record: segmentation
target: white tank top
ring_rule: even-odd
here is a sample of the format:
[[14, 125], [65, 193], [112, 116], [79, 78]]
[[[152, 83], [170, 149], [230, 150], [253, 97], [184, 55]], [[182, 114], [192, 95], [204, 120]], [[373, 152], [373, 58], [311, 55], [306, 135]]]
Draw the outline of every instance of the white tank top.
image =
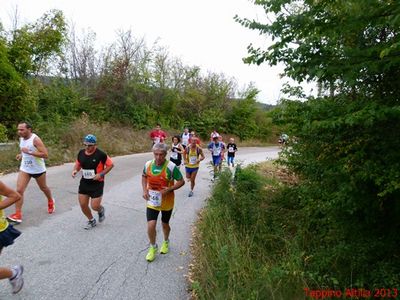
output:
[[189, 142], [190, 134], [191, 133], [184, 134], [186, 133], [182, 133], [182, 145], [183, 145], [187, 146]]
[[[22, 156], [21, 164], [20, 166], [20, 170], [26, 173], [31, 174], [38, 174], [42, 173], [46, 171], [45, 163], [43, 158], [36, 157], [26, 153], [21, 152]], [[19, 143], [20, 148], [27, 147], [30, 152], [33, 151], [31, 152], [37, 151], [37, 149], [34, 145], [33, 143], [34, 139], [38, 136], [36, 134], [32, 133], [31, 138], [27, 139], [20, 138], [20, 145]]]

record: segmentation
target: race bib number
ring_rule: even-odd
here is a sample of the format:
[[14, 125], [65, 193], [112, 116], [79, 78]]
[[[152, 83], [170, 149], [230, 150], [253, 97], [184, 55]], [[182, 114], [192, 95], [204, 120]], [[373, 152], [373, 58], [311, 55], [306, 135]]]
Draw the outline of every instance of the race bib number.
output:
[[149, 205], [156, 207], [160, 207], [161, 206], [162, 198], [161, 192], [152, 190], [149, 190], [149, 201], [148, 199]]
[[189, 159], [189, 164], [193, 165], [197, 164], [197, 157], [195, 156], [190, 156]]
[[95, 170], [93, 169], [82, 169], [82, 175], [84, 179], [93, 179], [95, 176]]
[[234, 152], [234, 147], [229, 147], [228, 150], [230, 153]]
[[179, 159], [178, 158], [178, 153], [176, 152], [172, 152], [170, 157], [175, 160]]
[[213, 151], [213, 156], [219, 156], [221, 152], [220, 149], [221, 148], [214, 148]]
[[25, 158], [23, 164], [24, 162], [24, 167], [29, 169], [30, 168], [34, 167], [33, 166], [33, 161], [30, 159]]

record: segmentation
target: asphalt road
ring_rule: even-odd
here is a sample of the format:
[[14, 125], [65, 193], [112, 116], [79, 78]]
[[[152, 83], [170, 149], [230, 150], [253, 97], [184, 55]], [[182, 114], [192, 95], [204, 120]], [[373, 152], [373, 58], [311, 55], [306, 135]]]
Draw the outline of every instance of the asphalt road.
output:
[[[198, 212], [204, 205], [212, 187], [210, 156], [205, 150], [206, 158], [200, 166], [193, 197], [187, 198], [190, 186], [187, 182], [180, 190], [176, 191], [175, 208], [171, 219], [170, 252], [165, 255], [158, 255], [155, 261], [149, 263], [145, 260], [148, 244], [146, 229], [145, 202], [142, 198], [141, 181], [141, 173], [145, 162], [153, 157], [151, 153], [136, 154], [112, 158], [116, 167], [106, 176], [105, 191], [103, 201], [106, 211], [106, 220], [90, 231], [82, 229], [86, 221], [80, 210], [77, 199], [77, 190], [80, 179], [71, 177], [72, 163], [47, 169], [47, 179], [56, 201], [56, 212], [52, 215], [47, 215], [47, 200], [32, 179], [25, 194], [23, 223], [15, 227], [24, 232], [12, 246], [5, 248], [1, 256], [1, 266], [8, 266], [20, 263], [24, 265], [25, 288], [18, 294], [12, 297], [8, 280], [0, 280], [0, 299], [111, 299], [188, 299], [188, 284], [185, 277], [191, 257], [190, 250], [191, 229]], [[257, 148], [239, 148], [236, 158], [237, 163], [246, 164], [277, 158], [279, 147]], [[0, 180], [15, 189], [17, 173], [0, 176]], [[160, 245], [162, 241], [162, 231], [159, 223], [157, 229], [157, 240]], [[13, 212], [13, 208], [7, 208], [6, 214]]]

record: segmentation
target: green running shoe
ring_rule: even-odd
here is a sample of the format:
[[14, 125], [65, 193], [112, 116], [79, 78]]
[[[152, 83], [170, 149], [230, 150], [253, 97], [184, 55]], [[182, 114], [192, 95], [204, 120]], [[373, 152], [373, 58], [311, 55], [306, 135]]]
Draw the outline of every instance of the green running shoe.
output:
[[149, 262], [155, 261], [154, 260], [156, 256], [157, 248], [157, 246], [151, 246], [150, 245], [149, 250], [146, 256], [146, 260]]
[[167, 254], [169, 251], [169, 241], [163, 241], [162, 245], [160, 249], [160, 253], [163, 254]]

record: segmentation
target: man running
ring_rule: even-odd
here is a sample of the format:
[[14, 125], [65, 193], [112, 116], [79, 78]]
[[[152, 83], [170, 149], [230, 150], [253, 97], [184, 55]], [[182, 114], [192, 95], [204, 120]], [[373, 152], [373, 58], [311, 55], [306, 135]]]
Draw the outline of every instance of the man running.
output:
[[97, 140], [95, 136], [89, 133], [84, 139], [84, 144], [85, 148], [79, 151], [72, 173], [74, 179], [78, 171], [82, 170], [82, 176], [79, 187], [79, 195], [78, 197], [81, 209], [84, 215], [89, 219], [84, 229], [89, 230], [96, 226], [96, 219], [93, 217], [92, 212], [89, 206], [89, 200], [91, 200], [91, 208], [98, 213], [98, 218], [99, 222], [103, 222], [105, 218], [105, 208], [101, 204], [104, 187], [104, 177], [113, 167], [113, 163], [110, 157], [104, 152], [97, 148]]
[[46, 196], [48, 204], [47, 209], [49, 214], [52, 214], [55, 210], [55, 201], [52, 196], [52, 194], [46, 182], [46, 169], [44, 159], [48, 159], [48, 152], [43, 142], [36, 134], [32, 132], [32, 126], [27, 122], [22, 122], [18, 124], [18, 134], [20, 137], [20, 141], [19, 145], [21, 153], [16, 155], [16, 159], [21, 161], [20, 168], [17, 180], [17, 192], [21, 195], [21, 199], [15, 203], [16, 212], [6, 217], [11, 221], [18, 224], [22, 222], [22, 209], [24, 197], [24, 193], [31, 178], [35, 179], [40, 189]]
[[289, 137], [286, 133], [282, 133], [280, 136], [278, 141], [281, 146], [287, 145], [286, 144], [288, 141]]
[[[20, 200], [21, 198], [20, 194], [10, 188], [0, 181], [0, 253], [4, 247], [11, 245], [14, 241], [21, 233], [21, 232], [17, 230], [10, 225], [5, 217], [3, 210], [8, 207]], [[13, 295], [17, 293], [22, 289], [24, 281], [22, 276], [23, 272], [23, 266], [17, 265], [11, 268], [0, 267], [0, 279], [4, 279], [8, 278], [11, 285]], [[3, 200], [1, 196], [7, 197]]]
[[178, 189], [184, 185], [184, 181], [181, 173], [174, 163], [166, 159], [167, 151], [167, 145], [162, 143], [158, 143], [153, 146], [154, 159], [146, 162], [143, 170], [142, 179], [143, 198], [146, 200], [147, 206], [146, 212], [147, 220], [147, 229], [150, 245], [146, 258], [147, 261], [151, 262], [155, 259], [157, 250], [156, 237], [156, 225], [159, 214], [161, 210], [161, 218], [164, 240], [160, 249], [160, 254], [165, 254], [169, 252], [169, 235], [171, 229], [169, 223], [174, 205], [174, 190]]
[[234, 138], [230, 138], [229, 142], [227, 146], [227, 151], [228, 153], [227, 158], [228, 156], [227, 160], [228, 168], [231, 164], [233, 168], [234, 166], [234, 162], [235, 154], [237, 151], [238, 150]]
[[197, 145], [199, 145], [200, 147], [201, 142], [199, 136], [198, 138], [194, 130], [192, 130], [190, 134], [189, 141], [189, 143], [190, 145], [193, 137], [196, 141]]
[[210, 141], [213, 141], [214, 137], [218, 137], [220, 136], [216, 129], [217, 128], [214, 128], [210, 135]]
[[225, 147], [224, 143], [219, 141], [219, 136], [213, 136], [213, 141], [209, 143], [208, 148], [212, 155], [212, 161], [214, 168], [214, 180], [216, 177], [217, 173], [221, 171], [222, 162], [222, 158], [224, 154], [225, 148]]
[[190, 137], [191, 137], [191, 133], [190, 135], [189, 130], [186, 126], [184, 129], [184, 131], [181, 135], [181, 143], [184, 148], [186, 148], [188, 146]]
[[165, 140], [167, 136], [167, 134], [162, 130], [161, 129], [161, 125], [158, 123], [155, 128], [150, 133], [150, 137], [152, 141], [153, 145], [157, 143], [163, 143]]
[[201, 148], [197, 143], [197, 139], [196, 137], [192, 137], [190, 145], [186, 148], [184, 152], [184, 156], [186, 176], [187, 180], [190, 181], [191, 185], [191, 189], [188, 195], [190, 197], [192, 197], [194, 193], [193, 191], [195, 186], [195, 181], [199, 167], [200, 160], [201, 161], [205, 159], [205, 158], [204, 154]]

